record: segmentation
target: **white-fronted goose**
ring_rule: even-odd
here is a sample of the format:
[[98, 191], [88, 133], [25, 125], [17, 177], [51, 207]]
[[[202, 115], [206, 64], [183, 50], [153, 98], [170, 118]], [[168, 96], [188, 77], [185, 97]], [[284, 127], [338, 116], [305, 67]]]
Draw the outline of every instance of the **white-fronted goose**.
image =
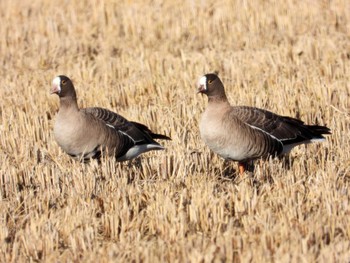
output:
[[231, 106], [226, 96], [223, 83], [216, 74], [206, 74], [199, 79], [198, 86], [198, 92], [207, 95], [208, 99], [208, 105], [202, 116], [200, 124], [200, 131], [202, 140], [206, 143], [211, 150], [227, 160], [239, 161], [239, 170], [240, 174], [244, 173], [247, 162], [259, 158], [265, 158], [269, 156], [275, 156], [289, 152], [294, 147], [301, 144], [305, 144], [318, 141], [325, 141], [323, 135], [331, 133], [330, 129], [325, 126], [313, 125], [307, 125], [302, 121], [294, 118], [278, 115], [266, 110], [253, 107], [241, 106]]
[[152, 150], [162, 150], [165, 148], [152, 139], [161, 139], [170, 140], [170, 138], [164, 135], [154, 133], [144, 125], [136, 122], [130, 122], [123, 117], [113, 112], [103, 108], [93, 107], [91, 108], [79, 109], [77, 102], [76, 92], [72, 81], [66, 76], [61, 75], [54, 78], [51, 93], [59, 95], [60, 101], [60, 105], [54, 127], [54, 135], [58, 144], [66, 153], [75, 158], [81, 160], [86, 161], [90, 159], [98, 159], [104, 154], [115, 157], [117, 161], [130, 160], [145, 152]]

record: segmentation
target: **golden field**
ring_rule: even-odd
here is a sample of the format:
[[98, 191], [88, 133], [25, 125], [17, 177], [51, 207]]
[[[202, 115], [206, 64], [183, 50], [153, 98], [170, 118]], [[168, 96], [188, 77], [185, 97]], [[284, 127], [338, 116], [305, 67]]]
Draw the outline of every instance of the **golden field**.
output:
[[[350, 2], [346, 0], [325, 1], [307, 0], [266, 1], [262, 0], [244, 1], [213, 0], [193, 1], [87, 1], [1, 0], [0, 5], [0, 68], [1, 72], [0, 147], [1, 174], [0, 262], [270, 262], [350, 262], [350, 192]], [[206, 98], [196, 94], [196, 82], [199, 76], [218, 70], [232, 104], [256, 106], [330, 127], [333, 134], [323, 143], [297, 147], [286, 161], [275, 160], [256, 162], [255, 173], [235, 177], [236, 163], [225, 163], [201, 142], [198, 127], [200, 116], [207, 104]], [[129, 119], [146, 124], [154, 131], [172, 136], [172, 141], [162, 143], [168, 150], [148, 153], [131, 162], [117, 163], [111, 159], [83, 164], [69, 158], [58, 146], [53, 137], [53, 122], [59, 105], [57, 96], [50, 95], [51, 80], [61, 73], [73, 78], [80, 106], [101, 106], [117, 112]]]

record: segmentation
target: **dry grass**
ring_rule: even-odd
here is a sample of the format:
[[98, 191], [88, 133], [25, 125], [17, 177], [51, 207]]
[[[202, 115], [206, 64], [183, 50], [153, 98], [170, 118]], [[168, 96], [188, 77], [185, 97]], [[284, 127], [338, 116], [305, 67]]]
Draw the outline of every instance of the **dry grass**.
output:
[[[346, 0], [326, 1], [266, 1], [260, 0], [232, 2], [227, 0], [189, 1], [85, 1], [1, 0], [0, 4], [1, 26], [0, 51], [1, 75], [0, 148], [1, 174], [0, 262], [38, 261], [127, 262], [216, 262], [225, 261], [248, 262], [345, 262], [350, 261], [350, 208], [349, 204], [350, 160], [350, 2]], [[232, 179], [225, 177], [227, 166], [204, 146], [199, 137], [198, 121], [206, 103], [205, 98], [195, 94], [195, 83], [200, 75], [215, 70], [219, 70], [232, 103], [263, 107], [285, 115], [297, 116], [311, 123], [327, 124], [334, 132], [325, 143], [296, 148], [290, 157], [288, 170], [280, 160], [257, 164], [254, 176]], [[65, 74], [75, 80], [80, 106], [101, 106], [112, 109], [132, 120], [143, 122], [155, 130], [172, 136], [166, 151], [145, 154], [139, 161], [121, 164], [105, 159], [100, 167], [95, 163], [86, 165], [73, 161], [59, 149], [53, 138], [52, 130], [55, 113], [58, 107], [58, 97], [49, 95], [52, 78], [59, 74]]]

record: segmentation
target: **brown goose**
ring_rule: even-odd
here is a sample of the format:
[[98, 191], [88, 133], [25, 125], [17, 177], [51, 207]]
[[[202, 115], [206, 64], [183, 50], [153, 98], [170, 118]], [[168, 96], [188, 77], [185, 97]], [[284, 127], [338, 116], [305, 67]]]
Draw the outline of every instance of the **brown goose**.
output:
[[269, 156], [275, 156], [287, 153], [297, 145], [326, 140], [322, 135], [331, 133], [330, 129], [325, 126], [313, 125], [307, 125], [302, 121], [294, 118], [278, 115], [266, 110], [253, 107], [241, 106], [231, 106], [226, 96], [223, 84], [216, 74], [206, 74], [199, 79], [198, 86], [198, 92], [207, 95], [208, 99], [208, 105], [202, 116], [200, 124], [200, 131], [202, 140], [207, 144], [210, 149], [225, 159], [239, 161], [239, 171], [241, 175], [245, 170], [247, 162], [251, 161], [258, 158], [265, 158]]
[[152, 150], [162, 150], [165, 148], [152, 139], [160, 139], [171, 140], [168, 136], [154, 133], [144, 125], [136, 122], [130, 122], [123, 117], [113, 112], [103, 108], [93, 107], [91, 108], [79, 109], [75, 89], [73, 83], [68, 77], [61, 75], [54, 78], [51, 93], [59, 95], [60, 101], [60, 105], [54, 127], [54, 135], [56, 140], [59, 145], [66, 153], [75, 158], [80, 160], [87, 161], [91, 158], [98, 159], [104, 154], [115, 157], [117, 161], [130, 160], [145, 152]]

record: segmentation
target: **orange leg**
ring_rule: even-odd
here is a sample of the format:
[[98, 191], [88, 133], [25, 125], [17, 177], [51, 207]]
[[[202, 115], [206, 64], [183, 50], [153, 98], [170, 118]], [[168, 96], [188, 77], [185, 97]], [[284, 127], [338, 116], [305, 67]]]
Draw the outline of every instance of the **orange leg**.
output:
[[239, 173], [241, 175], [243, 175], [244, 171], [245, 173], [246, 167], [246, 163], [242, 163], [240, 162], [238, 163]]

